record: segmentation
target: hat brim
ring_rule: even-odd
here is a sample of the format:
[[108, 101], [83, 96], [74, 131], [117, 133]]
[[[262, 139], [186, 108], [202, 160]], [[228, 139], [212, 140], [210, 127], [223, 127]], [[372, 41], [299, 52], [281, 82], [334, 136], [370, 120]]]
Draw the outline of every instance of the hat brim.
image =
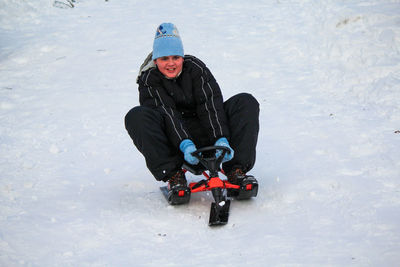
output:
[[161, 57], [168, 56], [173, 56], [175, 55], [183, 57], [184, 55], [183, 47], [182, 43], [180, 39], [175, 37], [170, 37], [166, 36], [168, 37], [161, 37], [154, 40], [153, 47], [153, 54], [152, 59], [154, 60]]

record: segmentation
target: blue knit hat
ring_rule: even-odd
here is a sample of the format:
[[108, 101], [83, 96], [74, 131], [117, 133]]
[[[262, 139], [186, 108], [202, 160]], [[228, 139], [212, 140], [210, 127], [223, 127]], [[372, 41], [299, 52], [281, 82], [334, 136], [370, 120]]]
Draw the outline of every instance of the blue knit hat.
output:
[[153, 52], [152, 59], [154, 60], [160, 57], [167, 56], [177, 55], [183, 57], [184, 55], [183, 45], [178, 31], [175, 25], [171, 23], [163, 23], [157, 28], [153, 45]]

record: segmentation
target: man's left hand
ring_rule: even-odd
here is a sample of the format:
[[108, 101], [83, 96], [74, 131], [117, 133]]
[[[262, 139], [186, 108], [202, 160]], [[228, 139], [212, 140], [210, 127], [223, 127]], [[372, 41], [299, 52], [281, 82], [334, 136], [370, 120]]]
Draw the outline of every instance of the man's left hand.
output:
[[[223, 159], [222, 162], [226, 162], [231, 160], [234, 156], [234, 151], [230, 146], [228, 141], [225, 137], [221, 137], [216, 141], [214, 145], [217, 146], [223, 146], [229, 148], [230, 151], [226, 153], [225, 154]], [[221, 156], [222, 152], [222, 150], [217, 150], [215, 156], [216, 154], [216, 158], [218, 158]]]

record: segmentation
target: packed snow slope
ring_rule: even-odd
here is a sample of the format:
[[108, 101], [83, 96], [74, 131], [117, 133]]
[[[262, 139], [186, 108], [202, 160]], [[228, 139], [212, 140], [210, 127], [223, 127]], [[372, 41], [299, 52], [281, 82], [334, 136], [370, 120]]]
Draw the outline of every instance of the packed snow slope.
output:
[[[0, 266], [398, 266], [400, 258], [400, 2], [396, 0], [355, 1], [261, 1], [216, 0], [198, 1], [117, 1], [83, 0], [76, 2], [74, 8], [59, 8], [50, 0], [30, 1], [0, 0]], [[138, 103], [136, 78], [140, 64], [151, 50], [155, 29], [161, 22], [172, 22], [177, 25], [183, 40], [186, 53], [195, 55], [205, 62], [218, 80], [226, 98], [241, 92], [249, 92], [259, 100], [261, 109], [257, 162], [251, 173], [259, 179], [260, 187], [259, 196], [251, 201], [232, 201], [229, 222], [225, 227], [213, 228], [207, 227], [211, 196], [206, 194], [194, 194], [189, 205], [169, 207], [158, 189], [162, 184], [155, 181], [147, 169], [143, 157], [134, 147], [124, 128], [123, 120], [127, 111]], [[201, 179], [188, 174], [189, 181]]]

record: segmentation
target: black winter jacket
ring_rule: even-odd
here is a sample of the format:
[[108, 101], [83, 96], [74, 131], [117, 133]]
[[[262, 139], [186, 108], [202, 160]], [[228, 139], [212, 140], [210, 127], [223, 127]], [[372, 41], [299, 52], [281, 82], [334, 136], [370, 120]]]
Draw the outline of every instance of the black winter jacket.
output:
[[158, 70], [156, 66], [151, 67], [141, 73], [137, 81], [139, 85], [139, 100], [141, 105], [150, 107], [155, 109], [163, 115], [165, 123], [166, 133], [174, 146], [179, 147], [180, 142], [185, 139], [191, 139], [190, 134], [186, 128], [183, 118], [192, 117], [197, 117], [200, 121], [202, 126], [209, 134], [210, 139], [214, 141], [221, 137], [225, 137], [229, 138], [229, 131], [226, 116], [223, 107], [223, 97], [218, 84], [209, 70], [203, 62], [194, 56], [186, 55], [184, 58], [182, 73], [175, 79], [168, 79]]

